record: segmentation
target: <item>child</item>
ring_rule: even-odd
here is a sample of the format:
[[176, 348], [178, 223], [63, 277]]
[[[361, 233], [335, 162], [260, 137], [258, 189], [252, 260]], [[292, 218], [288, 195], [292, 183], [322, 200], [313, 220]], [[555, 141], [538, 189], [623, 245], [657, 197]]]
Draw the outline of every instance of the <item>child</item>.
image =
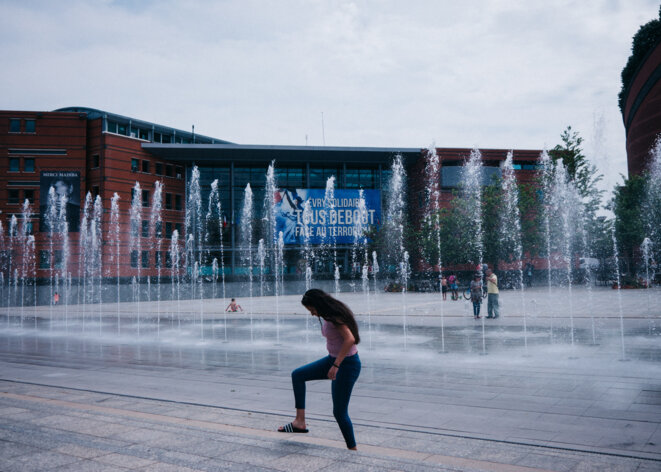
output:
[[235, 298], [232, 298], [230, 303], [226, 309], [225, 311], [237, 312], [238, 310], [243, 311], [242, 307], [237, 303], [236, 302]]

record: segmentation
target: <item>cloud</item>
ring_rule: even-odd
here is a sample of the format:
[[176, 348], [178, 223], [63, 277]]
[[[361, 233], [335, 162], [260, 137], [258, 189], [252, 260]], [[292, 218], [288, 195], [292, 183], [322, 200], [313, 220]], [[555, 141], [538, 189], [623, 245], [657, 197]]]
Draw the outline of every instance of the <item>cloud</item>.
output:
[[[0, 49], [5, 67], [0, 84], [5, 91], [4, 109], [51, 109], [71, 105], [90, 106], [189, 130], [192, 123], [200, 133], [241, 143], [298, 144], [322, 144], [321, 111], [324, 115], [327, 145], [425, 147], [431, 142], [447, 147], [532, 148], [552, 147], [568, 124], [586, 138], [586, 151], [610, 155], [609, 173], [626, 171], [623, 130], [617, 104], [621, 70], [630, 54], [631, 38], [639, 26], [658, 15], [658, 2], [647, 0], [578, 2], [474, 1], [461, 4], [449, 1], [319, 1], [287, 0], [271, 2], [253, 0], [195, 1], [73, 1], [1, 2]], [[603, 139], [609, 146], [599, 146], [594, 139]], [[595, 112], [604, 117], [595, 126]]]

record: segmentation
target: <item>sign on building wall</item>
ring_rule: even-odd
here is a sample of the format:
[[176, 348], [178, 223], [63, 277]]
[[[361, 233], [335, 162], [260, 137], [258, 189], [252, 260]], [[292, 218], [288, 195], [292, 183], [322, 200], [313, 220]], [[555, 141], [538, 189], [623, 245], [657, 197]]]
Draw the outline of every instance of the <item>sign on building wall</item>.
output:
[[[80, 210], [80, 171], [42, 171], [40, 175], [40, 231], [49, 233], [51, 220], [53, 224], [53, 231], [61, 231], [62, 226], [58, 223], [65, 221], [68, 223], [68, 232], [79, 232]], [[54, 210], [49, 212], [49, 192], [51, 187], [53, 187], [55, 194], [54, 204], [55, 206]], [[67, 206], [62, 207], [65, 201]]]
[[[305, 244], [305, 229], [307, 228], [309, 236], [309, 243], [314, 245], [334, 243], [343, 244], [350, 244], [354, 242], [356, 230], [362, 227], [365, 232], [371, 227], [380, 225], [381, 219], [380, 190], [363, 190], [363, 197], [365, 201], [365, 211], [361, 214], [359, 202], [360, 196], [359, 189], [335, 189], [332, 208], [325, 202], [325, 189], [282, 189], [276, 192], [276, 204], [275, 208], [276, 222], [276, 234], [282, 231], [285, 244]], [[304, 206], [306, 201], [310, 201], [310, 208], [309, 217], [304, 222]]]

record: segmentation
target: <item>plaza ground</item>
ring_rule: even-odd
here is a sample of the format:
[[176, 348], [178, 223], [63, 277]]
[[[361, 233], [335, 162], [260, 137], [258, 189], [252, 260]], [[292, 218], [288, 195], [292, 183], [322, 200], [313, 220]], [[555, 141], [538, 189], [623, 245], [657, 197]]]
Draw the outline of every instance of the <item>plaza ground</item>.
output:
[[293, 417], [290, 371], [325, 354], [325, 346], [316, 320], [307, 316], [298, 295], [256, 298], [252, 301], [233, 292], [247, 312], [224, 314], [224, 300], [107, 304], [97, 307], [62, 306], [0, 309], [0, 470], [352, 470], [579, 471], [590, 470], [661, 471], [661, 342], [659, 290], [621, 292], [598, 287], [588, 291], [579, 287], [571, 291], [534, 288], [524, 293], [501, 291], [501, 319], [474, 321], [467, 301], [440, 301], [439, 294], [340, 294], [356, 312], [363, 340], [359, 348], [363, 369], [349, 405], [360, 451], [347, 451], [332, 414], [329, 381], [308, 384], [308, 435], [287, 435], [274, 431]]

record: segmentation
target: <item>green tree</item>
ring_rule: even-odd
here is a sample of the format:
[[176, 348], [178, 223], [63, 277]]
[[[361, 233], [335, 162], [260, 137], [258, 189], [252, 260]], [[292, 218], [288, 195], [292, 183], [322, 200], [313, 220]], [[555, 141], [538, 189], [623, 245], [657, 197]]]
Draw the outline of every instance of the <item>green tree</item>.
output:
[[588, 247], [583, 249], [583, 242], [578, 232], [576, 240], [572, 246], [584, 253], [593, 245], [593, 240], [606, 230], [602, 219], [597, 218], [597, 213], [602, 206], [602, 202], [604, 191], [598, 188], [598, 183], [603, 179], [603, 175], [598, 172], [596, 166], [588, 161], [581, 148], [583, 141], [578, 132], [573, 131], [570, 125], [561, 133], [561, 143], [548, 153], [554, 162], [562, 161], [569, 178], [576, 188], [583, 204], [584, 227], [587, 237], [585, 242]]
[[623, 184], [615, 187], [612, 200], [607, 207], [613, 211], [615, 218], [615, 232], [621, 259], [627, 268], [627, 272], [631, 273], [636, 258], [636, 254], [645, 236], [645, 226], [642, 211], [649, 175], [642, 176], [634, 175], [624, 180]]

